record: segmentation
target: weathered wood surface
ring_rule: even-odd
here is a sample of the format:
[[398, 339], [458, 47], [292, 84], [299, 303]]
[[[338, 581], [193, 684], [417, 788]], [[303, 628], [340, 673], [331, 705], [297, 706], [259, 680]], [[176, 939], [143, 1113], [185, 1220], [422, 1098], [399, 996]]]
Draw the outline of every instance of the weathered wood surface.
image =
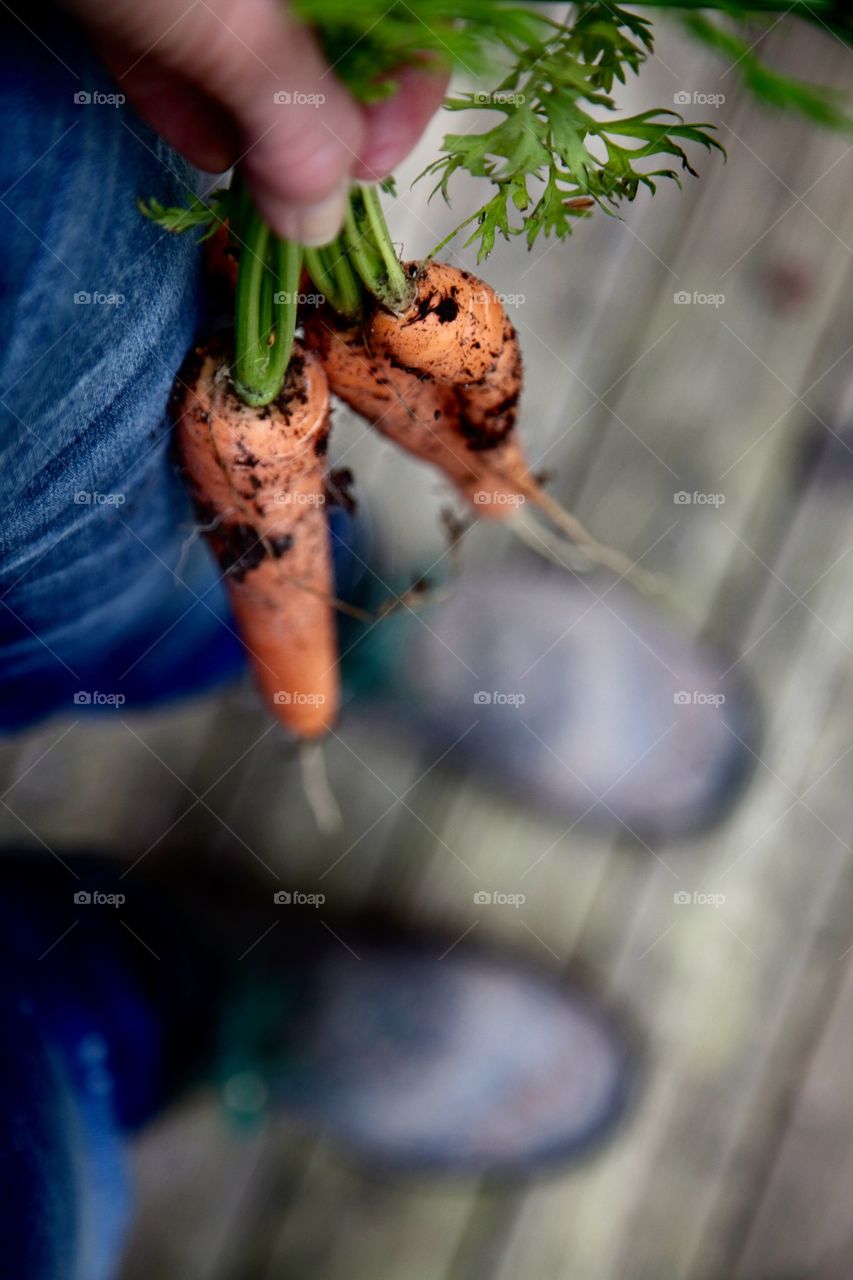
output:
[[[229, 1134], [207, 1094], [166, 1116], [138, 1144], [140, 1211], [125, 1270], [125, 1280], [275, 1280], [304, 1275], [325, 1280], [695, 1280], [791, 1273], [848, 1280], [853, 1223], [850, 1204], [853, 816], [849, 801], [853, 555], [853, 440], [834, 442], [853, 414], [849, 390], [853, 333], [853, 161], [848, 143], [759, 113], [720, 69], [668, 38], [636, 105], [668, 101], [677, 89], [727, 93], [719, 119], [730, 162], [704, 161], [702, 180], [631, 210], [625, 221], [594, 219], [567, 249], [499, 252], [487, 272], [498, 290], [526, 298], [514, 311], [527, 359], [526, 412], [534, 464], [559, 469], [557, 488], [595, 532], [669, 574], [676, 625], [723, 643], [757, 686], [766, 723], [751, 789], [725, 824], [698, 840], [648, 851], [627, 833], [610, 841], [558, 827], [383, 732], [352, 708], [326, 755], [346, 823], [341, 835], [317, 836], [294, 768], [244, 688], [161, 715], [127, 716], [127, 728], [53, 723], [2, 747], [4, 841], [91, 845], [129, 861], [199, 849], [304, 887], [321, 884], [336, 906], [390, 902], [405, 916], [492, 938], [562, 969], [580, 962], [635, 1021], [647, 1046], [648, 1070], [641, 1105], [611, 1145], [575, 1171], [524, 1191], [379, 1180], [280, 1121], [249, 1139]], [[388, 572], [427, 565], [446, 550], [434, 516], [444, 492], [436, 480], [342, 417], [337, 450], [356, 471], [380, 535], [393, 533]], [[441, 239], [448, 216], [404, 191], [393, 228], [413, 257]], [[799, 73], [849, 83], [850, 54], [826, 40], [797, 40]], [[479, 882], [528, 895], [523, 911], [477, 913], [471, 897]], [[465, 556], [527, 555], [508, 538], [473, 531]], [[678, 888], [726, 894], [722, 908], [674, 907]], [[724, 494], [720, 508], [673, 504], [680, 489]], [[676, 291], [726, 294], [722, 307], [676, 305]]]

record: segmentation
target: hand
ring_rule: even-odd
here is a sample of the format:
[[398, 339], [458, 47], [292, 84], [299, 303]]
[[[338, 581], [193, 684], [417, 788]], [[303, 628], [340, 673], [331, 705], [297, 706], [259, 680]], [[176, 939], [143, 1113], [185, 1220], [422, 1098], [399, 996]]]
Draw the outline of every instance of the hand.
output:
[[374, 181], [386, 176], [411, 149], [444, 96], [445, 78], [411, 67], [401, 71], [399, 89], [392, 98], [365, 107], [355, 102], [327, 65], [312, 35], [290, 16], [284, 0], [105, 0], [66, 0], [121, 89], [146, 120], [188, 160], [206, 171], [220, 172], [239, 160], [261, 213], [279, 235], [311, 245], [330, 241], [340, 229], [347, 189], [352, 179]]

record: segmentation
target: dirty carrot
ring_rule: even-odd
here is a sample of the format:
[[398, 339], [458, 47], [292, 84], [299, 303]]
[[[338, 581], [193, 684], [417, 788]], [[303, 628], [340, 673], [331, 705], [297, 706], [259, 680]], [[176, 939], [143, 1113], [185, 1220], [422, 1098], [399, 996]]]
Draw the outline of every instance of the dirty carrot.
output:
[[[623, 554], [598, 542], [579, 520], [548, 495], [530, 471], [516, 432], [523, 366], [517, 336], [495, 292], [471, 274], [445, 264], [405, 265], [404, 271], [417, 285], [416, 301], [400, 315], [377, 309], [363, 331], [356, 323], [337, 319], [327, 310], [311, 315], [305, 322], [306, 342], [317, 351], [325, 367], [332, 391], [382, 433], [412, 455], [439, 468], [479, 518], [502, 521], [515, 517], [527, 501], [537, 508], [592, 561], [629, 578], [645, 588], [658, 585]], [[554, 543], [528, 530], [527, 542], [551, 556]], [[435, 367], [452, 374], [456, 357], [456, 379], [438, 376]]]
[[367, 327], [369, 347], [380, 351], [407, 368], [420, 371], [452, 384], [463, 384], [478, 381], [494, 370], [504, 348], [505, 320], [504, 309], [494, 289], [471, 274], [447, 264], [429, 260], [425, 262], [403, 264], [403, 271], [415, 286], [411, 301], [405, 310], [398, 312], [377, 308]]
[[329, 394], [325, 375], [318, 359], [295, 343], [280, 396], [262, 410], [245, 405], [231, 379], [230, 352], [216, 339], [197, 349], [187, 369], [176, 408], [178, 449], [190, 490], [223, 574], [231, 605], [257, 683], [271, 712], [300, 739], [312, 739], [324, 733], [334, 720], [339, 700], [335, 624], [330, 600], [333, 584], [331, 550], [325, 510], [325, 457], [329, 427]]
[[[334, 243], [309, 251], [276, 237], [253, 202], [246, 173], [238, 168], [231, 186], [202, 198], [191, 192], [182, 207], [164, 207], [154, 198], [140, 201], [141, 210], [166, 232], [204, 229], [209, 236], [227, 222], [230, 247], [239, 251], [234, 311], [233, 384], [220, 375], [222, 364], [204, 365], [203, 397], [217, 400], [209, 420], [185, 406], [183, 434], [186, 464], [199, 500], [218, 525], [211, 535], [230, 577], [229, 587], [261, 684], [269, 696], [267, 674], [290, 670], [291, 650], [279, 640], [279, 608], [270, 595], [287, 556], [291, 589], [304, 577], [292, 628], [300, 646], [309, 629], [301, 615], [317, 609], [317, 653], [330, 645], [328, 549], [306, 555], [306, 543], [321, 542], [319, 513], [281, 516], [267, 502], [270, 483], [310, 483], [291, 456], [291, 419], [299, 417], [292, 388], [315, 377], [294, 339], [304, 263], [317, 290], [358, 330], [341, 340], [349, 370], [332, 375], [339, 393], [403, 448], [443, 469], [481, 516], [509, 516], [522, 498], [538, 506], [561, 531], [581, 544], [591, 557], [623, 571], [628, 561], [599, 546], [532, 478], [515, 433], [522, 367], [516, 338], [495, 292], [474, 276], [433, 260], [443, 241], [424, 263], [403, 265], [389, 234], [376, 188], [352, 187], [342, 233]], [[349, 0], [294, 0], [294, 17], [313, 26], [337, 74], [357, 101], [370, 104], [390, 91], [401, 66], [428, 61], [499, 77], [493, 88], [446, 99], [448, 111], [471, 110], [484, 122], [479, 132], [447, 133], [427, 170], [445, 199], [460, 172], [478, 180], [466, 189], [485, 190], [485, 204], [470, 208], [448, 239], [466, 227], [479, 262], [490, 253], [497, 238], [522, 237], [530, 249], [540, 237], [566, 238], [593, 207], [614, 210], [664, 179], [678, 180], [674, 162], [693, 174], [685, 145], [718, 148], [712, 126], [688, 123], [668, 108], [621, 116], [610, 89], [644, 64], [653, 50], [649, 21], [617, 6], [575, 5], [564, 22], [504, 0], [450, 6], [442, 0], [415, 0], [390, 12], [376, 0], [354, 7]], [[212, 257], [227, 274], [232, 270], [221, 231]], [[258, 439], [257, 468], [247, 465], [237, 448]], [[301, 729], [324, 718], [307, 712], [287, 714]], [[309, 480], [319, 488], [321, 467]]]
[[527, 472], [515, 437], [496, 441], [488, 476], [482, 455], [472, 447], [473, 433], [467, 437], [461, 429], [464, 420], [459, 388], [401, 367], [386, 356], [368, 350], [358, 325], [343, 323], [326, 310], [307, 319], [304, 340], [317, 352], [325, 368], [331, 390], [377, 430], [415, 458], [436, 466], [454, 485], [481, 518], [502, 519], [509, 513], [517, 486], [511, 476]]

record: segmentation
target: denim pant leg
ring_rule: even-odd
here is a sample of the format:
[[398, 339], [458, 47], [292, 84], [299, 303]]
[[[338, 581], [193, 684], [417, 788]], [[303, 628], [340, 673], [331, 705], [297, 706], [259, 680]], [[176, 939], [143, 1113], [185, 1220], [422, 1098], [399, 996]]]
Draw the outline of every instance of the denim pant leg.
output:
[[126, 710], [209, 684], [238, 668], [241, 658], [218, 575], [202, 542], [191, 542], [193, 516], [171, 458], [167, 411], [170, 388], [198, 325], [201, 301], [199, 248], [194, 236], [168, 236], [140, 216], [136, 198], [152, 194], [165, 203], [181, 203], [198, 178], [131, 110], [67, 20], [45, 5], [0, 16], [0, 116], [5, 124], [0, 160], [0, 226], [4, 251], [0, 264], [0, 433], [5, 499], [0, 517], [0, 730], [13, 728], [54, 712], [74, 713], [122, 702]]

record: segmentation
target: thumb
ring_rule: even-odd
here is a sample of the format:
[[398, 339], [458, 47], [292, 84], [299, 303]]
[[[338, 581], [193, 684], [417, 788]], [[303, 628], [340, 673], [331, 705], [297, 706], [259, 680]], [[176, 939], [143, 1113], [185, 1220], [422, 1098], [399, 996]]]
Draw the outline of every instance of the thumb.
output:
[[[211, 0], [173, 14], [173, 0], [148, 0], [143, 11], [117, 0], [112, 7], [94, 14], [88, 2], [84, 6], [100, 48], [117, 80], [155, 128], [180, 146], [183, 135], [196, 139], [203, 132], [208, 153], [232, 156], [235, 150], [260, 212], [280, 236], [312, 244], [326, 243], [340, 231], [351, 174], [366, 140], [365, 114], [329, 69], [310, 32], [292, 18], [279, 0]], [[221, 149], [212, 144], [210, 125], [202, 131], [200, 102], [211, 105], [214, 119], [226, 122]], [[183, 127], [175, 121], [177, 102]], [[144, 12], [144, 24], [132, 22]]]
[[291, 20], [279, 4], [255, 0], [239, 8], [231, 6], [230, 27], [205, 58], [202, 73], [203, 88], [232, 112], [243, 141], [241, 164], [260, 212], [278, 234], [311, 245], [329, 242], [340, 230], [351, 176], [365, 142], [366, 127], [363, 112], [327, 67], [309, 31]]

